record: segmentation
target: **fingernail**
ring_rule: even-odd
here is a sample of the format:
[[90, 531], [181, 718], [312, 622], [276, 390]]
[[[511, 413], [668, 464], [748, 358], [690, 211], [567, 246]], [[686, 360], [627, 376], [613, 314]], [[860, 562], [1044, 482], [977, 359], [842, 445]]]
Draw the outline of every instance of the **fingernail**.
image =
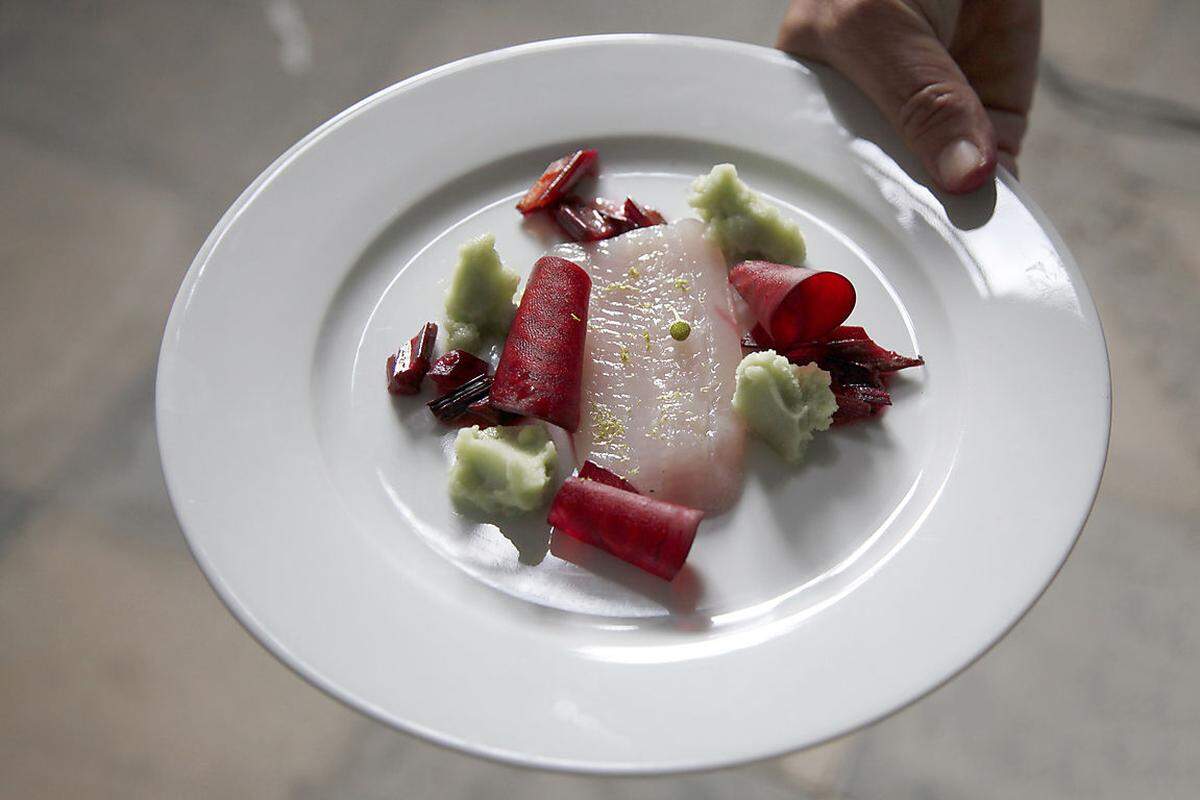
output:
[[961, 189], [965, 183], [982, 164], [983, 160], [982, 153], [974, 143], [966, 139], [958, 139], [945, 147], [938, 156], [936, 164], [939, 179], [943, 186], [952, 191]]

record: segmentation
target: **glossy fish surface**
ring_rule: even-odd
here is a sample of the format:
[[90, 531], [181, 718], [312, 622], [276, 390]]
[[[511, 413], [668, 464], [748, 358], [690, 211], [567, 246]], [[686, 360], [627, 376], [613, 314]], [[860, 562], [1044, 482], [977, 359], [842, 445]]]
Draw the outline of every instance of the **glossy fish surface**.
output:
[[[648, 495], [708, 511], [721, 511], [736, 501], [742, 482], [745, 432], [732, 407], [735, 372], [742, 355], [725, 260], [720, 250], [706, 239], [702, 222], [687, 219], [646, 228], [592, 244], [559, 246], [553, 253], [577, 262], [593, 278], [584, 363], [581, 426], [574, 438], [577, 460], [589, 459], [623, 476]], [[670, 333], [671, 325], [681, 319], [691, 327], [687, 338], [679, 342]]]

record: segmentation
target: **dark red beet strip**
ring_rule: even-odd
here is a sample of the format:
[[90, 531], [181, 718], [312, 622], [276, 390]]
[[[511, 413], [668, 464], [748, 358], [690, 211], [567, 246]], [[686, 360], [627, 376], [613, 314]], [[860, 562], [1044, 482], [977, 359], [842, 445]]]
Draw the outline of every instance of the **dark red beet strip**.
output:
[[844, 425], [876, 416], [887, 406], [891, 405], [891, 398], [886, 388], [851, 384], [841, 384], [836, 381], [831, 385], [838, 407], [832, 418], [834, 425]]
[[[924, 359], [907, 357], [881, 347], [873, 341], [861, 326], [839, 326], [823, 339], [796, 344], [785, 350], [784, 355], [793, 363], [801, 365], [814, 363], [831, 374], [831, 388], [839, 406], [832, 419], [834, 425], [844, 425], [877, 416], [892, 402], [886, 383], [886, 374], [924, 364]], [[742, 347], [751, 351], [774, 349], [770, 336], [759, 324], [742, 337]]]
[[519, 424], [523, 418], [519, 415], [500, 410], [491, 405], [490, 399], [486, 398], [470, 404], [461, 420], [463, 425], [478, 425], [482, 428], [497, 426], [509, 426]]
[[595, 170], [598, 154], [594, 149], [575, 151], [549, 164], [543, 173], [516, 206], [522, 214], [528, 214], [539, 209], [550, 207], [564, 198], [569, 190], [584, 176]]
[[785, 348], [798, 343], [822, 338], [842, 323], [853, 309], [856, 298], [853, 286], [847, 278], [836, 273], [754, 260], [740, 262], [730, 271], [730, 281], [749, 306], [753, 314], [775, 343]]
[[491, 391], [491, 403], [497, 409], [544, 420], [574, 433], [579, 427], [583, 359], [591, 281], [586, 272], [573, 262], [554, 256], [544, 256], [536, 262], [528, 280], [497, 367]]
[[433, 362], [427, 374], [443, 395], [458, 388], [471, 379], [490, 372], [490, 367], [488, 363], [470, 353], [463, 350], [451, 350]]
[[870, 337], [862, 326], [847, 326], [843, 325], [834, 329], [826, 339], [826, 341], [851, 341], [855, 340], [862, 341], [870, 341]]
[[631, 229], [628, 223], [611, 204], [599, 198], [589, 201], [576, 197], [568, 197], [553, 208], [553, 214], [556, 222], [566, 235], [576, 242], [598, 241], [612, 237]]
[[832, 417], [832, 424], [838, 427], [875, 416], [875, 407], [865, 401], [846, 395], [835, 393], [838, 407]]
[[892, 372], [925, 364], [922, 357], [910, 358], [884, 348], [872, 341], [863, 328], [856, 326], [843, 326], [836, 329], [827, 339], [825, 344], [829, 357], [856, 364], [862, 367], [879, 372]]
[[462, 427], [477, 425], [483, 428], [521, 424], [522, 416], [497, 409], [491, 405], [489, 395], [493, 380], [490, 375], [484, 374], [470, 379], [461, 386], [427, 403], [431, 411], [441, 423], [454, 427]]
[[[861, 380], [860, 375], [869, 374], [877, 379], [879, 375], [925, 364], [922, 357], [911, 358], [883, 348], [870, 339], [863, 328], [856, 326], [841, 326], [824, 339], [795, 345], [785, 351], [784, 355], [793, 363], [802, 364], [813, 362], [836, 375], [838, 371], [846, 373], [845, 382], [860, 382], [875, 383], [875, 380]], [[758, 329], [747, 338], [754, 344]]]
[[487, 400], [493, 381], [491, 376], [484, 374], [469, 380], [459, 387], [427, 403], [430, 410], [438, 420], [446, 424], [456, 424], [474, 403]]
[[650, 227], [665, 224], [665, 219], [661, 213], [653, 209], [642, 206], [631, 198], [626, 198], [623, 207], [623, 215], [633, 228]]
[[600, 197], [595, 197], [588, 201], [595, 208], [616, 228], [624, 230], [630, 229], [632, 225], [626, 217], [621, 206], [615, 203]]
[[885, 374], [850, 363], [837, 360], [836, 358], [827, 357], [821, 360], [817, 365], [830, 373], [834, 383], [850, 386], [864, 386], [876, 389], [885, 389], [886, 385], [884, 377]]
[[[884, 348], [875, 343], [861, 326], [840, 326], [823, 339], [795, 344], [783, 353], [791, 362], [800, 365], [814, 363], [831, 374], [831, 388], [839, 406], [832, 419], [835, 425], [842, 425], [877, 416], [892, 402], [886, 383], [886, 375], [899, 370], [925, 364], [921, 357], [910, 358]], [[754, 329], [742, 338], [742, 348], [753, 351], [773, 349], [770, 336], [757, 324]]]
[[[799, 365], [828, 362], [830, 355], [829, 350], [825, 342], [808, 342], [793, 346], [782, 353], [793, 363]], [[821, 368], [828, 369], [826, 366]]]
[[666, 580], [672, 580], [683, 567], [704, 512], [620, 489], [595, 480], [569, 478], [555, 495], [548, 517], [549, 523], [567, 535], [601, 549], [637, 567]]
[[585, 199], [571, 195], [553, 207], [553, 212], [556, 222], [566, 235], [578, 242], [598, 241], [622, 234], [634, 229], [665, 224], [665, 220], [659, 212], [639, 205], [631, 198], [627, 198], [622, 207], [601, 198]]
[[871, 408], [869, 405], [864, 403], [862, 406], [863, 411], [853, 410], [839, 405], [838, 410], [832, 415], [831, 424], [834, 427], [841, 427], [855, 423], [872, 417]]
[[886, 388], [853, 384], [839, 384], [831, 387], [834, 391], [835, 396], [840, 396], [867, 403], [873, 407], [892, 405], [890, 394]]
[[428, 322], [422, 328], [411, 340], [403, 345], [396, 354], [389, 356], [387, 360], [387, 387], [389, 392], [396, 395], [414, 395], [420, 391], [422, 381], [430, 367], [430, 361], [438, 330], [436, 323]]
[[628, 481], [615, 473], [589, 460], [585, 460], [578, 472], [577, 478], [588, 480], [594, 480], [619, 489], [640, 494], [638, 490]]

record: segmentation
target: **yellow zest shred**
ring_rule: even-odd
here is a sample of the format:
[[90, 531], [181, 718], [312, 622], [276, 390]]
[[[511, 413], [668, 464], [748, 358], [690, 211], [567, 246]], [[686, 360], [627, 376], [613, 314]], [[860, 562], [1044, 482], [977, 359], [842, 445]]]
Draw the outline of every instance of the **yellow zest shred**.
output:
[[625, 426], [611, 411], [593, 401], [591, 405], [595, 441], [600, 443], [605, 442], [625, 433]]

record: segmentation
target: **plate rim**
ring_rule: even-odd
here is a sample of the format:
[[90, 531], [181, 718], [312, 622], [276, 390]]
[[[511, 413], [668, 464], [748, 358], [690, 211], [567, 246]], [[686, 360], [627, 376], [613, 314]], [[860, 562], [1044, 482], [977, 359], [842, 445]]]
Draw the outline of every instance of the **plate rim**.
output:
[[416, 86], [448, 74], [529, 53], [583, 45], [643, 42], [720, 48], [784, 62], [800, 61], [769, 46], [702, 36], [648, 33], [609, 33], [538, 40], [467, 56], [413, 75], [370, 94], [314, 128], [266, 166], [221, 215], [192, 260], [176, 294], [165, 326], [157, 364], [155, 386], [156, 434], [165, 486], [187, 546], [213, 590], [235, 618], [275, 659], [336, 700], [388, 726], [421, 737], [437, 745], [500, 763], [566, 773], [623, 776], [697, 773], [762, 762], [818, 746], [857, 732], [905, 709], [943, 687], [992, 650], [1028, 614], [1055, 580], [1073, 551], [1094, 508], [1104, 474], [1111, 440], [1113, 403], [1111, 365], [1102, 322], [1079, 265], [1045, 213], [1008, 171], [998, 166], [996, 177], [1032, 216], [1070, 271], [1086, 323], [1096, 331], [1104, 368], [1105, 402], [1103, 440], [1088, 503], [1075, 524], [1074, 535], [1046, 581], [1007, 626], [996, 630], [971, 658], [902, 703], [889, 706], [848, 728], [796, 747], [781, 747], [750, 758], [735, 756], [684, 764], [647, 762], [613, 763], [539, 756], [473, 742], [399, 717], [347, 689], [298, 656], [256, 619], [198, 544], [182, 517], [182, 489], [172, 476], [164, 440], [163, 390], [165, 381], [163, 365], [170, 357], [171, 342], [180, 329], [189, 297], [213, 253], [246, 207], [251, 204], [270, 182], [316, 142], [376, 104]]

